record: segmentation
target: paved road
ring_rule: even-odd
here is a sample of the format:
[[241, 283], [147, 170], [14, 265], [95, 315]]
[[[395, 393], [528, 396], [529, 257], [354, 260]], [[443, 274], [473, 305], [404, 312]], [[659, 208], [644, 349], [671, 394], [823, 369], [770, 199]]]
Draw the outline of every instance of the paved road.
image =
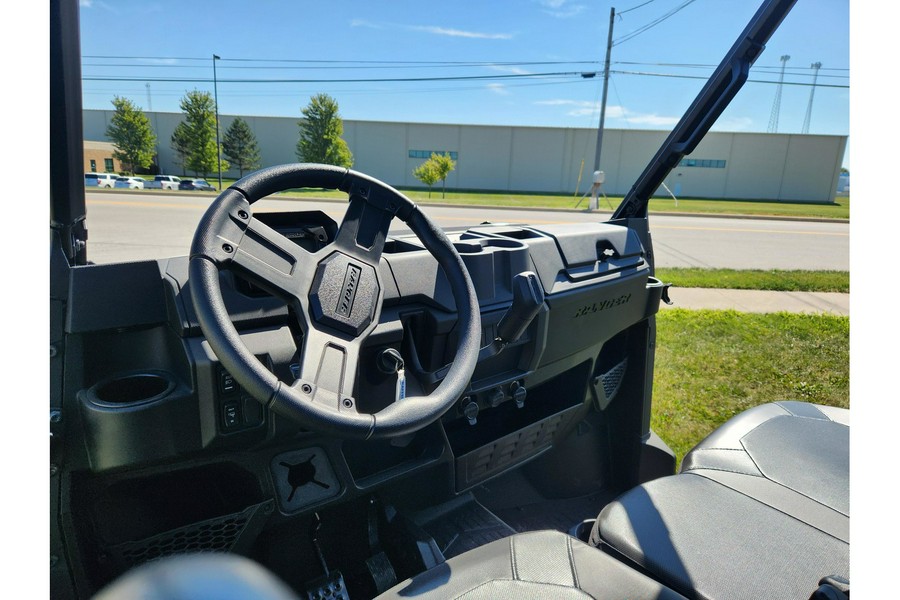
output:
[[[849, 224], [833, 223], [651, 215], [651, 227], [658, 266], [667, 267], [687, 266], [750, 269], [768, 269], [849, 270]], [[118, 193], [88, 192], [89, 260], [100, 263], [186, 255], [197, 223], [213, 197], [207, 195]], [[527, 223], [535, 225], [584, 222], [589, 219], [604, 220], [610, 213], [557, 212], [551, 211], [486, 209], [463, 207], [425, 207], [426, 213], [445, 229], [460, 229], [486, 221]], [[279, 199], [261, 201], [254, 206], [255, 210], [321, 210], [340, 221], [345, 209], [345, 203]], [[392, 231], [398, 233], [406, 230], [403, 222], [395, 221]]]

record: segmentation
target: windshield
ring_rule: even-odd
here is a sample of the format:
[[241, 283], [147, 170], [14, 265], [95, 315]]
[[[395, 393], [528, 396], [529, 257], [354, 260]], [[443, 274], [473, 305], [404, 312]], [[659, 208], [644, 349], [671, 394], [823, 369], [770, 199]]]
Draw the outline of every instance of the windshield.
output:
[[[176, 175], [219, 190], [257, 168], [307, 160], [303, 123], [327, 122], [340, 150], [329, 158], [393, 185], [424, 206], [442, 227], [453, 231], [483, 222], [570, 223], [608, 219], [755, 10], [755, 3], [728, 2], [728, 10], [708, 11], [699, 3], [621, 7], [611, 21], [610, 7], [561, 1], [469, 8], [452, 5], [430, 7], [427, 15], [400, 7], [353, 3], [336, 12], [333, 6], [275, 2], [262, 9], [207, 11], [203, 7], [165, 2], [133, 8], [142, 26], [128, 30], [108, 26], [122, 9], [104, 2], [80, 2], [85, 152], [85, 170], [140, 175], [173, 185], [111, 191], [97, 187], [87, 190], [89, 260], [100, 263], [186, 255], [197, 222], [216, 192], [179, 188]], [[750, 79], [695, 152], [678, 163], [653, 196], [662, 210], [684, 210], [693, 201], [747, 201], [787, 205], [836, 204], [839, 176], [849, 165], [849, 83], [848, 2], [799, 2], [751, 70]], [[261, 211], [321, 210], [339, 222], [345, 211], [344, 194], [320, 190], [288, 192], [254, 206]], [[116, 143], [116, 115], [139, 121], [147, 133], [142, 150], [126, 157]], [[450, 170], [434, 178], [424, 166], [446, 157]], [[604, 94], [605, 43], [612, 21], [611, 60]], [[229, 36], [239, 19], [243, 36]], [[304, 23], [304, 36], [296, 36], [296, 23]], [[408, 229], [395, 220], [394, 232]]]

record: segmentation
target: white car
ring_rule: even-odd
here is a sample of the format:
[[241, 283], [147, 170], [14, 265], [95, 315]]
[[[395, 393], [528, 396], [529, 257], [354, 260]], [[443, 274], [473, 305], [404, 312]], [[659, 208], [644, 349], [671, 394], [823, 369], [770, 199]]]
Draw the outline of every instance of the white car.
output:
[[129, 189], [144, 189], [145, 185], [145, 179], [138, 177], [129, 177], [121, 176], [116, 179], [114, 187], [116, 188]]
[[115, 185], [117, 179], [117, 175], [108, 173], [96, 173], [93, 172], [85, 174], [85, 186], [90, 187], [107, 188], [112, 189]]
[[147, 189], [177, 190], [182, 179], [176, 176], [164, 175], [156, 175], [152, 181], [148, 181], [144, 187]]

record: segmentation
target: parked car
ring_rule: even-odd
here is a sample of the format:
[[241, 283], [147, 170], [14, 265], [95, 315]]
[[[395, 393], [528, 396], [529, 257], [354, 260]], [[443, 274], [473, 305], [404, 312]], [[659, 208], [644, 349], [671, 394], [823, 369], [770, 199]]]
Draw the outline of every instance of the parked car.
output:
[[216, 189], [204, 179], [189, 179], [187, 180], [183, 180], [179, 183], [178, 188], [180, 190], [203, 191], [216, 191]]
[[92, 187], [112, 189], [115, 185], [117, 175], [108, 173], [96, 173], [93, 172], [84, 174], [85, 187]]
[[145, 184], [145, 188], [150, 189], [175, 190], [179, 189], [179, 185], [182, 181], [180, 177], [168, 175], [156, 175], [153, 180], [149, 181]]
[[[655, 256], [648, 209], [650, 197], [680, 159], [694, 149], [740, 87], [793, 0], [767, 0], [608, 221], [483, 224], [444, 233], [421, 206], [373, 176], [329, 165], [290, 163], [250, 174], [212, 201], [182, 256], [111, 264], [90, 264], [84, 195], [73, 177], [57, 176], [51, 197], [49, 453], [49, 551], [40, 553], [54, 599], [189, 598], [324, 598], [441, 600], [447, 598], [807, 599], [824, 582], [819, 598], [847, 600], [849, 564], [849, 411], [799, 402], [766, 403], [734, 417], [686, 456], [677, 475], [675, 455], [651, 429], [658, 310], [668, 288], [654, 276]], [[78, 35], [66, 35], [77, 0], [50, 0], [52, 85], [51, 105], [51, 174], [79, 173], [81, 78], [77, 67]], [[259, 210], [258, 199], [300, 186], [343, 190], [350, 200], [342, 223], [293, 203], [275, 212]], [[7, 493], [38, 497], [28, 484], [7, 479]], [[203, 179], [181, 181], [179, 190], [214, 189]], [[396, 217], [413, 231], [392, 235], [389, 228]]]
[[121, 189], [144, 189], [145, 185], [145, 179], [138, 177], [131, 177], [121, 176], [116, 179], [114, 187]]

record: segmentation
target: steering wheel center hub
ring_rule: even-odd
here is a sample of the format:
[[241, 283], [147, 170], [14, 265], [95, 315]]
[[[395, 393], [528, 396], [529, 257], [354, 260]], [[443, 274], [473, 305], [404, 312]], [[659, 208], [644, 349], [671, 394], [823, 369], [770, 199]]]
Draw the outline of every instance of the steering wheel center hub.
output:
[[374, 319], [381, 292], [381, 288], [376, 270], [371, 265], [340, 252], [334, 252], [320, 262], [317, 268], [309, 294], [309, 304], [313, 319], [319, 324], [358, 337], [367, 329]]

